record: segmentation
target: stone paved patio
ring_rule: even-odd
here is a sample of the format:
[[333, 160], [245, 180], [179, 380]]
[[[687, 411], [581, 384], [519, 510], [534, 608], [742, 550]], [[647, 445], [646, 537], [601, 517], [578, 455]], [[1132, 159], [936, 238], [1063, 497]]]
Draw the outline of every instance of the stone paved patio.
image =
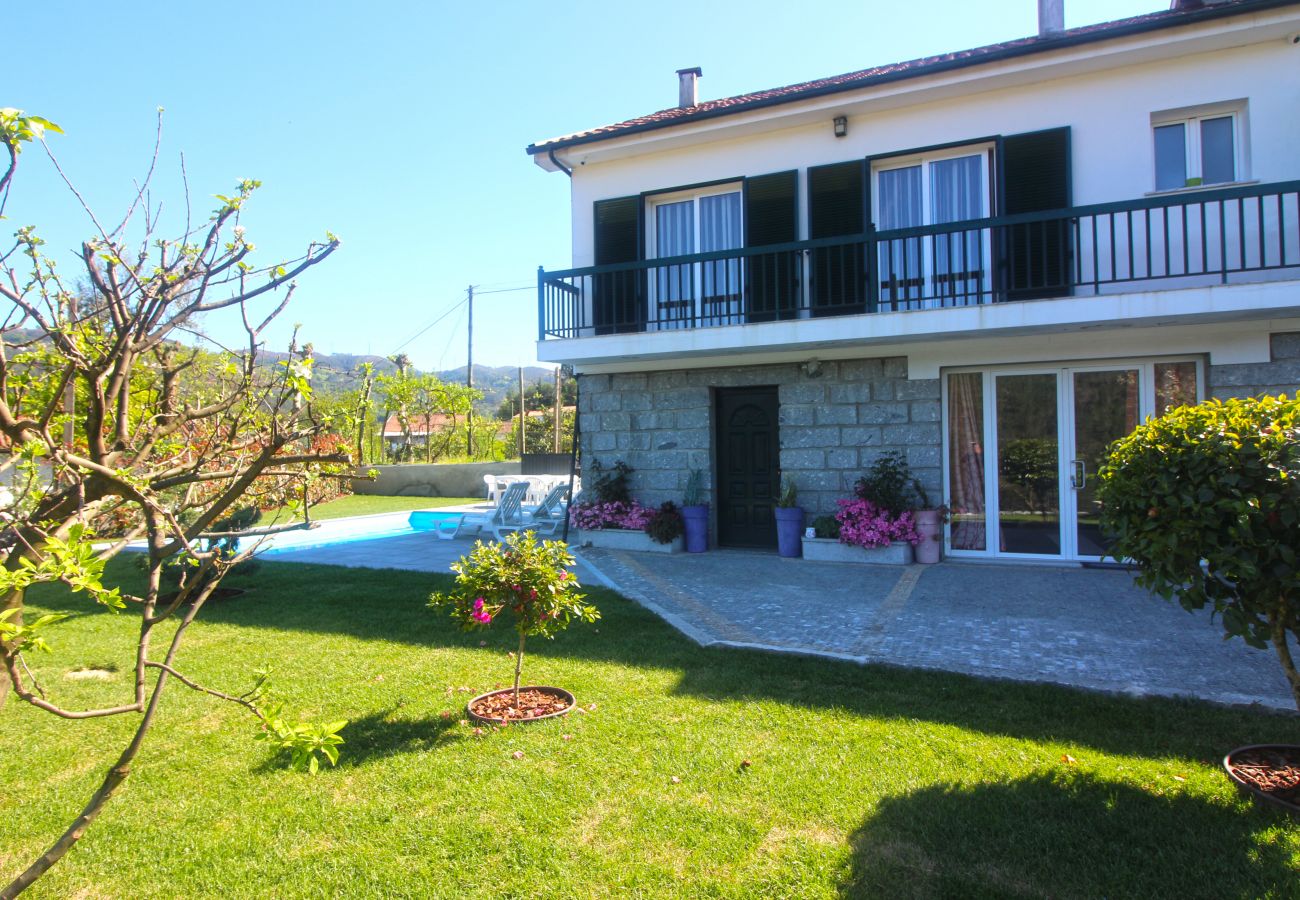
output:
[[936, 566], [884, 567], [786, 560], [770, 554], [727, 551], [667, 556], [587, 549], [581, 555], [611, 586], [653, 610], [702, 645], [744, 646], [1019, 680], [1056, 683], [1132, 695], [1190, 696], [1227, 704], [1255, 704], [1294, 712], [1295, 705], [1274, 653], [1254, 650], [1238, 640], [1227, 642], [1207, 614], [1191, 614], [1134, 586], [1130, 572], [1118, 570], [943, 563]]
[[[1227, 704], [1255, 704], [1294, 712], [1289, 690], [1273, 653], [1253, 650], [1239, 641], [1225, 642], [1207, 613], [1190, 614], [1133, 586], [1131, 574], [1118, 570], [964, 564], [949, 561], [935, 566], [886, 567], [786, 560], [767, 553], [732, 551], [668, 555], [586, 549], [579, 551], [578, 576], [585, 584], [604, 583], [652, 610], [701, 645], [741, 646], [1027, 681], [1048, 682], [1133, 695], [1190, 696]], [[272, 561], [443, 572], [472, 546], [471, 539], [439, 540], [431, 532], [274, 554]]]

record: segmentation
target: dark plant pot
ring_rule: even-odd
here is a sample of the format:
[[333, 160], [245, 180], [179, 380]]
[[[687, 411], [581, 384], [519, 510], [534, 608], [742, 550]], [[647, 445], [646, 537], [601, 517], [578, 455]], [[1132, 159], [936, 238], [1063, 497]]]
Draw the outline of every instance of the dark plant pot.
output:
[[567, 715], [576, 705], [576, 700], [573, 694], [564, 689], [551, 686], [521, 686], [519, 691], [539, 691], [566, 701], [566, 706], [562, 709], [535, 716], [523, 718], [509, 718], [480, 715], [473, 710], [475, 703], [480, 700], [506, 694], [513, 694], [513, 688], [496, 690], [476, 696], [468, 702], [466, 708], [468, 716], [476, 722], [495, 725], [527, 723]]
[[[1295, 779], [1300, 773], [1300, 745], [1248, 745], [1233, 750], [1224, 757], [1223, 766], [1230, 780], [1245, 794], [1262, 804], [1275, 806], [1287, 811], [1294, 817], [1300, 818], [1300, 782]], [[1274, 774], [1276, 780], [1283, 783], [1266, 790], [1250, 777], [1248, 770], [1257, 769], [1262, 765]]]
[[803, 509], [799, 507], [775, 507], [774, 512], [776, 523], [779, 556], [786, 558], [798, 558], [801, 554], [801, 544], [805, 514]]
[[685, 533], [685, 548], [688, 553], [702, 553], [708, 549], [708, 516], [709, 508], [706, 504], [697, 506], [686, 506], [679, 508], [684, 521]]

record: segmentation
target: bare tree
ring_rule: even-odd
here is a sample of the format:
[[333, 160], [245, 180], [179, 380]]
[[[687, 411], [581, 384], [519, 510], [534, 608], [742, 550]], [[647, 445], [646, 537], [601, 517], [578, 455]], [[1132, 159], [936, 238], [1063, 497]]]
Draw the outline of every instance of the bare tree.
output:
[[[138, 716], [137, 729], [77, 818], [47, 850], [0, 892], [1, 898], [15, 897], [66, 854], [125, 781], [152, 723], [169, 680], [249, 708], [272, 741], [315, 770], [320, 755], [333, 762], [342, 724], [287, 726], [267, 700], [264, 676], [246, 694], [229, 694], [200, 685], [177, 668], [183, 637], [226, 572], [254, 550], [245, 543], [232, 553], [231, 537], [252, 538], [310, 524], [304, 504], [293, 520], [235, 532], [219, 524], [269, 484], [286, 485], [349, 459], [346, 454], [313, 451], [312, 439], [327, 427], [311, 405], [311, 350], [291, 344], [289, 358], [273, 368], [257, 365], [264, 332], [290, 301], [297, 277], [328, 257], [340, 244], [331, 234], [291, 261], [259, 266], [251, 261], [254, 249], [238, 220], [258, 182], [244, 181], [200, 224], [192, 224], [188, 209], [180, 237], [159, 237], [159, 208], [152, 204], [148, 187], [159, 155], [157, 141], [148, 172], [120, 223], [108, 228], [84, 205], [95, 235], [81, 244], [77, 268], [92, 290], [78, 297], [31, 227], [20, 227], [0, 262], [0, 471], [11, 485], [4, 503], [0, 577], [0, 690], [60, 718], [76, 720], [123, 715]], [[119, 704], [95, 709], [69, 709], [35, 678], [23, 655], [50, 646], [60, 616], [24, 617], [26, 588], [38, 582], [60, 582], [111, 609], [138, 613], [131, 684]], [[0, 137], [9, 159], [0, 182], [1, 213], [24, 146], [41, 145], [73, 194], [82, 199], [43, 140], [52, 123], [13, 109], [0, 109]], [[143, 542], [146, 586], [138, 597], [103, 583], [104, 563], [134, 540]], [[243, 322], [241, 347], [215, 355], [198, 347], [197, 317], [225, 312]], [[185, 560], [174, 596], [164, 593], [165, 568], [177, 559]], [[152, 635], [166, 621], [176, 630], [155, 649]]]

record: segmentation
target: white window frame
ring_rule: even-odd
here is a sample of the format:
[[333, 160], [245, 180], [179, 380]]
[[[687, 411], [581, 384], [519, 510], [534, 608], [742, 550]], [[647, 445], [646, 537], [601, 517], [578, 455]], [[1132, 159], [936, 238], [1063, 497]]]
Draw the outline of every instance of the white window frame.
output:
[[[922, 172], [921, 183], [922, 225], [932, 225], [932, 196], [929, 164], [959, 157], [979, 156], [982, 162], [981, 171], [982, 206], [979, 219], [993, 216], [993, 191], [997, 183], [994, 167], [996, 158], [994, 142], [981, 142], [972, 144], [874, 159], [871, 164], [871, 207], [872, 221], [877, 224], [881, 221], [879, 178], [880, 172], [919, 166]], [[933, 291], [935, 271], [931, 240], [922, 240], [921, 274], [923, 290], [927, 287]], [[990, 293], [992, 285], [992, 249], [989, 236], [986, 231], [981, 241], [985, 261], [982, 290]], [[924, 309], [942, 305], [942, 299], [932, 297], [921, 302]], [[880, 272], [876, 271], [870, 276], [879, 280]]]
[[[692, 200], [693, 253], [703, 252], [700, 248], [701, 224], [700, 220], [701, 198], [737, 193], [740, 201], [740, 233], [743, 241], [745, 231], [743, 182], [737, 181], [705, 187], [653, 194], [646, 197], [645, 210], [646, 259], [661, 259], [657, 245], [657, 211], [659, 206]], [[693, 321], [696, 326], [713, 324], [729, 324], [724, 321], [713, 323], [705, 321], [703, 317], [703, 274], [699, 264], [694, 266], [692, 284], [692, 295], [695, 307]], [[657, 281], [656, 270], [651, 270], [648, 282], [650, 302], [657, 315]], [[660, 321], [659, 328], [677, 327]], [[737, 287], [743, 290], [743, 283]]]
[[[1176, 191], [1218, 187], [1242, 183], [1249, 179], [1246, 101], [1240, 100], [1152, 113], [1149, 145], [1151, 154], [1149, 167], [1153, 193], [1168, 193]], [[1231, 180], [1206, 183], [1203, 179], [1203, 162], [1201, 152], [1201, 121], [1220, 118], [1232, 119], [1233, 157], [1233, 171]], [[1180, 124], [1184, 126], [1184, 157], [1187, 175], [1185, 185], [1169, 188], [1157, 188], [1157, 162], [1155, 150], [1155, 134], [1157, 128]]]

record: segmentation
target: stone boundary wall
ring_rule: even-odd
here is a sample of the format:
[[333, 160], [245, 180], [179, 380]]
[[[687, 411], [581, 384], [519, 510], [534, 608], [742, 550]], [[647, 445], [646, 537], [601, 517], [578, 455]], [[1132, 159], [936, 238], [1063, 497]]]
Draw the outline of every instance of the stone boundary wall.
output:
[[800, 504], [813, 516], [836, 511], [835, 500], [851, 496], [853, 484], [877, 456], [890, 449], [904, 452], [916, 476], [937, 498], [941, 486], [940, 380], [908, 381], [905, 357], [820, 362], [816, 367], [792, 364], [645, 373], [579, 376], [579, 405], [584, 459], [610, 464], [621, 458], [636, 470], [631, 479], [634, 496], [647, 505], [681, 501], [690, 469], [704, 470], [706, 487], [712, 492], [714, 461], [713, 391], [717, 388], [773, 385], [778, 389], [781, 469], [799, 488]]
[[486, 488], [482, 478], [484, 474], [507, 475], [520, 475], [520, 461], [452, 464], [407, 464], [367, 466], [367, 470], [373, 468], [378, 472], [377, 480], [352, 479], [352, 489], [355, 494], [393, 496], [463, 497], [486, 497]]
[[1275, 395], [1282, 393], [1293, 395], [1300, 390], [1300, 333], [1291, 332], [1271, 335], [1271, 363], [1211, 365], [1207, 374], [1208, 388], [1210, 396], [1221, 399], [1252, 396], [1263, 394]]

